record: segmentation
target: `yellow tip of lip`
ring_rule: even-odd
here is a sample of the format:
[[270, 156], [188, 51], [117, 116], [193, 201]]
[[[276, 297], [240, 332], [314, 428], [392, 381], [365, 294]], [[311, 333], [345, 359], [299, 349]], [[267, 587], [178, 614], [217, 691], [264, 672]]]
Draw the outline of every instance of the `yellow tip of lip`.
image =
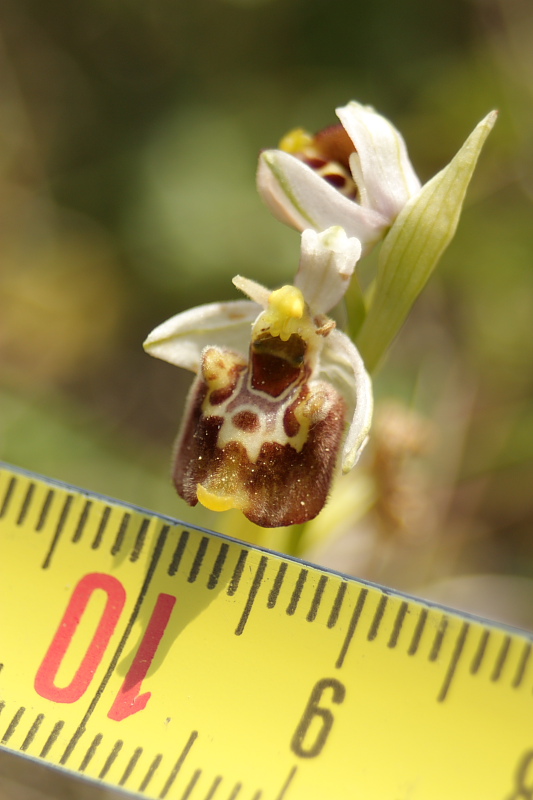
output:
[[226, 496], [213, 494], [206, 489], [200, 484], [197, 484], [197, 497], [199, 502], [206, 508], [210, 510], [219, 512], [229, 510], [233, 508], [240, 508], [240, 505], [238, 501], [235, 497], [227, 495]]

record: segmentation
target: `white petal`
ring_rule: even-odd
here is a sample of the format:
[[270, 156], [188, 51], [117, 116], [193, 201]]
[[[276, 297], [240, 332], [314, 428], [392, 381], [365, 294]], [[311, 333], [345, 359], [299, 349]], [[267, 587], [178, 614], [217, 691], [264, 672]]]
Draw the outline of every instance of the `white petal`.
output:
[[232, 279], [233, 285], [254, 301], [265, 308], [268, 306], [268, 302], [271, 292], [260, 284], [252, 280], [239, 275], [237, 275]]
[[370, 208], [363, 208], [354, 201], [345, 196], [307, 165], [291, 154], [276, 150], [268, 150], [260, 155], [257, 177], [257, 187], [263, 199], [277, 219], [301, 231], [307, 228], [322, 231], [332, 226], [339, 226], [345, 229], [348, 236], [358, 238], [364, 246], [370, 246], [379, 240], [390, 223], [383, 215]]
[[148, 354], [194, 372], [198, 371], [202, 350], [210, 345], [228, 348], [247, 355], [251, 332], [251, 324], [263, 310], [260, 305], [250, 301], [241, 300], [237, 301], [207, 304], [190, 309], [169, 319], [154, 329], [148, 336], [143, 345]]
[[329, 381], [342, 393], [347, 402], [350, 421], [343, 448], [342, 461], [343, 472], [348, 472], [355, 464], [368, 438], [368, 433], [371, 425], [373, 408], [373, 397], [371, 380], [365, 368], [361, 357], [355, 346], [345, 334], [334, 329], [326, 338], [321, 357], [319, 376]]
[[362, 202], [385, 216], [389, 221], [389, 226], [410, 197], [417, 193], [420, 188], [420, 182], [410, 162], [404, 140], [400, 133], [386, 118], [375, 112], [372, 108], [353, 101], [345, 106], [337, 109], [336, 113], [355, 146], [357, 154], [350, 157], [350, 165], [357, 183], [363, 175], [364, 187], [362, 194]]
[[335, 226], [317, 234], [313, 229], [306, 229], [301, 235], [301, 254], [298, 272], [295, 279], [295, 284], [302, 292], [306, 301], [314, 313], [325, 313], [335, 306], [343, 297], [347, 289], [356, 264], [361, 255], [361, 243], [356, 237], [349, 238], [341, 227]]

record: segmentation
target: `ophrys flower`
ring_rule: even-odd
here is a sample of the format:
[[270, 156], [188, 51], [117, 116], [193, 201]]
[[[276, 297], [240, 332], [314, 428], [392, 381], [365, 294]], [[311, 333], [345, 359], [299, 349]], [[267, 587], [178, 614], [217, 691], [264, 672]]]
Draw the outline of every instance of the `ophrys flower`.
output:
[[209, 304], [178, 314], [154, 330], [144, 342], [148, 353], [198, 373], [191, 389], [175, 450], [173, 477], [178, 492], [191, 506], [199, 502], [215, 511], [239, 507], [249, 519], [265, 528], [304, 522], [316, 516], [325, 504], [339, 455], [344, 472], [353, 467], [366, 440], [372, 416], [372, 385], [356, 348], [325, 314], [341, 300], [361, 251], [360, 243], [336, 226], [319, 234], [309, 229], [303, 232], [300, 266], [294, 283], [272, 292], [257, 283], [238, 276], [233, 281], [252, 300]]
[[320, 231], [334, 225], [342, 226], [348, 235], [359, 239], [366, 250], [382, 238], [408, 200], [420, 190], [420, 184], [409, 159], [405, 143], [399, 131], [385, 118], [368, 106], [352, 101], [335, 111], [342, 124], [328, 128], [313, 137], [298, 128], [283, 138], [280, 150], [266, 150], [260, 155], [257, 180], [259, 192], [276, 217], [300, 231], [309, 228]]
[[495, 110], [480, 121], [449, 164], [422, 186], [411, 165], [403, 138], [390, 122], [371, 108], [352, 101], [336, 111], [342, 123], [312, 136], [301, 130], [293, 131], [282, 140], [281, 150], [266, 150], [260, 155], [257, 180], [260, 193], [277, 218], [299, 230], [310, 228], [319, 231], [333, 225], [341, 225], [349, 236], [358, 237], [365, 253], [380, 239], [384, 239], [378, 258], [377, 271], [364, 299], [352, 291], [351, 304], [356, 311], [351, 320], [358, 346], [371, 372], [388, 349], [455, 232], [468, 186], [484, 143], [497, 118]]

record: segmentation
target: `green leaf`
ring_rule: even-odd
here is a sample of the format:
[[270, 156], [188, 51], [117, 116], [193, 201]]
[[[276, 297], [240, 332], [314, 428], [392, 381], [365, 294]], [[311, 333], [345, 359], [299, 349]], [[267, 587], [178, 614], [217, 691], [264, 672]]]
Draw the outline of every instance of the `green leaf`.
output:
[[348, 289], [345, 295], [345, 303], [348, 316], [348, 333], [354, 341], [364, 321], [367, 311], [365, 299], [357, 274], [353, 274]]
[[368, 370], [374, 370], [399, 331], [416, 299], [426, 284], [443, 252], [453, 238], [459, 219], [464, 198], [482, 147], [497, 118], [497, 112], [493, 111], [479, 123], [450, 164], [423, 186], [419, 193], [409, 200], [396, 219], [381, 247], [375, 291], [371, 305], [356, 342]]

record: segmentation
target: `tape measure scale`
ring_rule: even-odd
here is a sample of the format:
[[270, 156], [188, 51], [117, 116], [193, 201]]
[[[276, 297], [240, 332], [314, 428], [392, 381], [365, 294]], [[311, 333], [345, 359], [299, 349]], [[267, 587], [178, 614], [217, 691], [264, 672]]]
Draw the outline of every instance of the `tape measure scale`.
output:
[[489, 800], [533, 799], [533, 677], [532, 638], [526, 634], [464, 615], [73, 488], [7, 467], [0, 470], [0, 737], [3, 747], [149, 797], [182, 800], [442, 800], [452, 797]]

